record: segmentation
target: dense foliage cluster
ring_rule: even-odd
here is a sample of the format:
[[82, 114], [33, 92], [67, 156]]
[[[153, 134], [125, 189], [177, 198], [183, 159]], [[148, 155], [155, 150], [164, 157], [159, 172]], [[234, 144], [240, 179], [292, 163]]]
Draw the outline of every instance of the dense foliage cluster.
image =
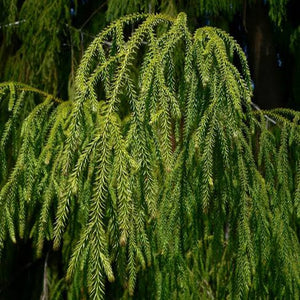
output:
[[[87, 49], [78, 68], [75, 80], [75, 90], [67, 102], [26, 85], [13, 82], [0, 84], [1, 111], [6, 110], [0, 120], [0, 248], [5, 247], [9, 238], [15, 243], [22, 239], [32, 239], [37, 258], [42, 255], [45, 241], [53, 242], [53, 247], [61, 252], [66, 280], [58, 278], [50, 288], [50, 296], [54, 299], [66, 294], [69, 299], [131, 298], [184, 299], [266, 298], [293, 299], [299, 297], [300, 277], [299, 239], [300, 191], [299, 112], [283, 108], [266, 111], [252, 109], [250, 75], [245, 55], [235, 40], [222, 30], [210, 27], [201, 27], [191, 34], [184, 12], [174, 18], [160, 14], [135, 14], [120, 18], [101, 32]], [[49, 265], [49, 272], [55, 272], [55, 266]]]

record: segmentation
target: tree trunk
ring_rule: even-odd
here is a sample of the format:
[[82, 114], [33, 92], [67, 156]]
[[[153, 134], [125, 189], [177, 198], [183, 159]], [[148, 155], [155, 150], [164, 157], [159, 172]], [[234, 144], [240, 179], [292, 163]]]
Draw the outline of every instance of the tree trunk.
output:
[[246, 15], [245, 20], [249, 49], [249, 61], [254, 83], [254, 100], [261, 108], [271, 108], [281, 106], [285, 106], [285, 91], [283, 83], [284, 81], [283, 71], [279, 66], [277, 54], [274, 44], [274, 33], [272, 29], [271, 21], [268, 15], [268, 7], [260, 0], [247, 6], [246, 10], [244, 12]]

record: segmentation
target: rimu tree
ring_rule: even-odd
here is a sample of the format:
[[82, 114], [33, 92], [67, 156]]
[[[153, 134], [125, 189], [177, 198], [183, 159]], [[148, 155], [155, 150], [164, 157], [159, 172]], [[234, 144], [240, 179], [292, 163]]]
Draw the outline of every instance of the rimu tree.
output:
[[299, 112], [288, 109], [259, 110], [253, 109], [251, 80], [245, 54], [235, 40], [222, 30], [210, 27], [201, 27], [193, 33], [187, 27], [186, 15], [182, 12], [175, 18], [160, 14], [133, 14], [114, 21], [95, 38], [86, 51], [77, 70], [74, 91], [66, 101], [27, 85], [15, 82], [1, 83], [1, 110], [7, 113], [1, 115], [0, 246], [4, 252], [10, 247], [9, 240], [17, 244], [21, 238], [31, 242], [38, 258], [53, 248], [61, 253], [59, 267], [63, 269], [63, 277], [58, 270], [57, 262], [49, 263], [45, 271], [52, 279], [50, 285], [45, 282], [42, 292], [54, 299], [61, 297], [72, 299], [133, 298], [183, 299], [266, 298], [293, 299], [299, 297], [299, 219], [300, 213]]

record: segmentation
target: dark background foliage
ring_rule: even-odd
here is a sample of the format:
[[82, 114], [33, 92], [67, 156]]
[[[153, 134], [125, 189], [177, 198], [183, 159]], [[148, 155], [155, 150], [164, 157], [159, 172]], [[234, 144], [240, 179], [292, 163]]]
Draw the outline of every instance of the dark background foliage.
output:
[[[129, 13], [138, 12], [163, 12], [174, 15], [182, 11], [187, 12], [190, 28], [194, 29], [203, 26], [216, 26], [229, 32], [242, 47], [248, 58], [253, 81], [254, 93], [253, 101], [262, 108], [285, 107], [300, 109], [300, 5], [298, 0], [190, 0], [186, 1], [180, 0], [123, 0], [98, 1], [94, 0], [0, 0], [0, 82], [12, 80], [29, 84], [65, 99], [72, 94], [72, 86], [76, 69], [85, 50], [94, 37], [112, 20]], [[31, 299], [40, 297], [44, 265], [47, 261], [58, 260], [57, 254], [45, 252], [42, 258], [33, 262], [29, 244], [20, 243], [15, 247], [6, 246], [9, 251], [4, 250], [5, 259], [0, 266], [0, 299]], [[62, 275], [62, 271], [58, 269], [58, 274]]]

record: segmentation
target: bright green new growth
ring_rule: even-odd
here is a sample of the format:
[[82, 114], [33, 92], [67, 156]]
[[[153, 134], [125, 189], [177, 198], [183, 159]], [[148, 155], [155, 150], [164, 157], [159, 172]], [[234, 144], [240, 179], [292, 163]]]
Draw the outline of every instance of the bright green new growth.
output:
[[108, 297], [128, 299], [132, 294], [136, 298], [179, 299], [272, 298], [297, 299], [299, 291], [299, 241], [296, 233], [299, 225], [300, 207], [299, 112], [286, 109], [276, 109], [269, 111], [251, 111], [251, 80], [245, 56], [238, 44], [226, 33], [216, 28], [204, 27], [191, 34], [187, 27], [185, 14], [180, 13], [176, 20], [164, 15], [130, 15], [117, 20], [99, 34], [88, 48], [77, 71], [74, 100], [62, 101], [25, 85], [14, 83], [0, 84], [0, 105], [8, 108], [8, 118], [1, 119], [0, 170], [0, 247], [4, 247], [8, 238], [15, 242], [21, 238], [33, 238], [37, 255], [41, 256], [45, 240], [53, 241], [55, 249], [60, 249], [66, 263], [66, 282], [58, 285], [60, 289], [66, 288], [69, 299], [82, 299], [89, 294], [92, 299], [103, 299], [108, 288]]

